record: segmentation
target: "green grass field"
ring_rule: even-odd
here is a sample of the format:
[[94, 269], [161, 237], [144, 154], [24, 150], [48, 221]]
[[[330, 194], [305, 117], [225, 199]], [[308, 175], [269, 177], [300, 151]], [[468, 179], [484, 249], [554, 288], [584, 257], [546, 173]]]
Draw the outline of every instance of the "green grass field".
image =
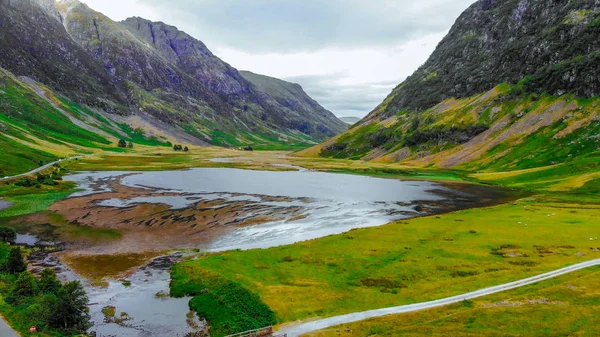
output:
[[562, 203], [551, 203], [539, 198], [529, 198], [514, 203], [398, 222], [377, 228], [359, 229], [348, 233], [266, 250], [236, 251], [214, 254], [184, 264], [190, 278], [198, 278], [197, 273], [207, 270], [239, 283], [259, 294], [263, 301], [275, 311], [280, 323], [337, 315], [352, 312], [431, 300], [467, 292], [523, 278], [594, 258], [600, 258], [600, 253], [593, 250], [600, 247], [600, 241], [589, 241], [600, 233], [600, 223], [594, 220], [600, 215], [600, 206], [590, 204], [585, 206]]
[[398, 315], [394, 315], [343, 325], [304, 335], [306, 337], [359, 337], [376, 336], [381, 337], [404, 336], [408, 337], [425, 336], [445, 337], [450, 336], [475, 336], [500, 337], [535, 336], [539, 337], [556, 336], [581, 336], [594, 337], [600, 335], [600, 328], [598, 316], [600, 309], [600, 267], [595, 267], [540, 283], [458, 304], [430, 310]]
[[[188, 294], [195, 295], [195, 309], [225, 326], [230, 323], [221, 320], [224, 311], [211, 312], [211, 307], [197, 305], [203, 295], [196, 287], [207, 283], [206, 274], [237, 286], [220, 288], [222, 298], [248, 291], [256, 306], [267, 305], [274, 313], [278, 323], [286, 323], [365, 310], [437, 299], [523, 278], [594, 258], [600, 258], [600, 242], [593, 240], [600, 232], [600, 224], [594, 219], [600, 215], [600, 204], [596, 189], [600, 178], [593, 175], [595, 162], [588, 158], [571, 164], [517, 172], [472, 174], [462, 171], [412, 167], [386, 163], [370, 163], [340, 159], [282, 157], [283, 152], [274, 153], [192, 148], [189, 153], [174, 153], [168, 148], [122, 154], [102, 154], [68, 163], [67, 167], [73, 171], [92, 170], [161, 170], [200, 167], [222, 167], [277, 170], [286, 169], [273, 164], [297, 165], [313, 170], [396, 178], [496, 184], [527, 189], [541, 194], [507, 204], [397, 222], [381, 227], [355, 230], [348, 233], [266, 250], [238, 251], [204, 255], [195, 260], [182, 263], [176, 267], [177, 277], [173, 279], [172, 290], [179, 295], [188, 293], [185, 289], [197, 289]], [[0, 219], [43, 211], [53, 202], [66, 196], [72, 187], [44, 187], [40, 190], [9, 187], [0, 188], [0, 197], [17, 204], [11, 208], [0, 212]], [[97, 239], [96, 243], [118, 239], [119, 233], [112, 231], [105, 232], [68, 224], [46, 212], [60, 237], [75, 240]], [[211, 158], [233, 158], [232, 162], [213, 162]], [[591, 169], [591, 177], [580, 173]], [[385, 334], [388, 328], [383, 324], [381, 333]], [[219, 328], [223, 332], [234, 332]]]

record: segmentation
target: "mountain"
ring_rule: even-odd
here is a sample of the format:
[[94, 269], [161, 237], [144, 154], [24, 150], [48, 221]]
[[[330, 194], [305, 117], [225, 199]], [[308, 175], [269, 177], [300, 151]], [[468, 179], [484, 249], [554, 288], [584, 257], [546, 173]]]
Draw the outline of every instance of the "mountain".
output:
[[488, 171], [525, 169], [588, 159], [598, 155], [600, 118], [598, 114], [600, 83], [600, 4], [593, 0], [549, 1], [543, 0], [481, 0], [476, 2], [461, 15], [430, 57], [418, 70], [393, 90], [389, 96], [364, 119], [345, 133], [300, 154], [391, 162], [403, 162], [413, 165]]
[[[248, 81], [253, 84], [258, 91], [262, 93], [263, 99], [270, 102], [271, 104], [281, 106], [286, 115], [297, 115], [299, 119], [312, 120], [318, 124], [324, 126], [330, 124], [334, 124], [336, 130], [344, 130], [348, 127], [338, 119], [329, 111], [324, 108], [307, 94], [299, 84], [287, 82], [279, 79], [257, 74], [247, 71], [240, 71], [241, 75]], [[317, 131], [324, 135], [328, 134], [328, 130], [324, 128]], [[308, 124], [304, 127], [309, 128]]]
[[[304, 146], [315, 143], [344, 131], [345, 127], [336, 117], [316, 104], [290, 105], [262, 91], [244, 77], [234, 68], [217, 57], [200, 41], [172, 26], [135, 17], [121, 22], [115, 22], [76, 0], [0, 0], [0, 69], [24, 90], [43, 87], [43, 91], [54, 97], [59, 101], [80, 106], [73, 114], [61, 107], [70, 117], [77, 120], [76, 126], [84, 129], [101, 125], [112, 130], [98, 135], [109, 142], [126, 130], [137, 130], [137, 135], [149, 142], [154, 138], [166, 144], [168, 140], [199, 145], [209, 144], [227, 146], [253, 145], [258, 148], [282, 148]], [[3, 124], [17, 124], [23, 122], [22, 115], [17, 114]], [[297, 102], [309, 102], [303, 90], [298, 90]], [[13, 104], [4, 96], [0, 96], [0, 104]], [[86, 109], [85, 119], [77, 114]]]
[[351, 125], [355, 124], [361, 120], [361, 118], [355, 117], [340, 117], [339, 119], [345, 123]]

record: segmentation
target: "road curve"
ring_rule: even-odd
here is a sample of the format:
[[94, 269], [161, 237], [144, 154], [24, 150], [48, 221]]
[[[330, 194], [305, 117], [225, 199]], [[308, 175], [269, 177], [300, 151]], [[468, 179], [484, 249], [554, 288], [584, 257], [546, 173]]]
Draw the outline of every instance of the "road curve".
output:
[[0, 336], [5, 337], [20, 337], [20, 335], [9, 326], [6, 322], [2, 316], [0, 316]]
[[373, 310], [342, 315], [314, 321], [287, 327], [279, 331], [278, 334], [287, 334], [288, 337], [297, 337], [307, 333], [335, 326], [359, 321], [375, 317], [419, 311], [444, 306], [500, 292], [521, 287], [594, 266], [600, 265], [600, 259], [596, 259], [546, 273], [517, 281], [464, 294], [432, 301], [394, 307]]
[[49, 163], [31, 171], [17, 175], [5, 177], [0, 177], [0, 181], [8, 180], [26, 176], [40, 172], [50, 167], [55, 164], [62, 162], [78, 159], [85, 157], [83, 156], [74, 156], [76, 157], [72, 157], [65, 159], [63, 159]]

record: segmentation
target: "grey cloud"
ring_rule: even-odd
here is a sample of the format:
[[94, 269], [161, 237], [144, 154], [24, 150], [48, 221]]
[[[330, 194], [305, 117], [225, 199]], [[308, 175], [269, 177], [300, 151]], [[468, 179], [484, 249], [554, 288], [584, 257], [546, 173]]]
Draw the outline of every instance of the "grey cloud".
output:
[[457, 17], [473, 0], [269, 0], [138, 0], [139, 2], [152, 7], [174, 22], [185, 22], [186, 26], [181, 28], [210, 45], [224, 45], [254, 53], [311, 51], [328, 47], [371, 47], [405, 42], [411, 39], [425, 34], [446, 31]]
[[349, 116], [362, 117], [375, 108], [391, 91], [398, 82], [384, 82], [368, 83], [349, 85], [342, 85], [333, 82], [345, 76], [342, 74], [329, 74], [321, 76], [301, 76], [285, 78], [285, 80], [302, 85], [306, 92], [323, 106], [331, 111], [338, 116]]

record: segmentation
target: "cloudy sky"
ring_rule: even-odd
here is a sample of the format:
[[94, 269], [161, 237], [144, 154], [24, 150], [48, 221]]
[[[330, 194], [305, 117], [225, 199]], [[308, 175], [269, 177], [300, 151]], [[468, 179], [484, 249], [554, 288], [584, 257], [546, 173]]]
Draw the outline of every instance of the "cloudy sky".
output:
[[175, 26], [204, 42], [216, 55], [237, 68], [280, 78], [301, 84], [310, 95], [338, 116], [364, 116], [384, 99], [391, 90], [423, 63], [457, 18], [474, 0], [80, 0], [116, 21], [132, 16], [139, 16], [155, 21], [162, 21]]

